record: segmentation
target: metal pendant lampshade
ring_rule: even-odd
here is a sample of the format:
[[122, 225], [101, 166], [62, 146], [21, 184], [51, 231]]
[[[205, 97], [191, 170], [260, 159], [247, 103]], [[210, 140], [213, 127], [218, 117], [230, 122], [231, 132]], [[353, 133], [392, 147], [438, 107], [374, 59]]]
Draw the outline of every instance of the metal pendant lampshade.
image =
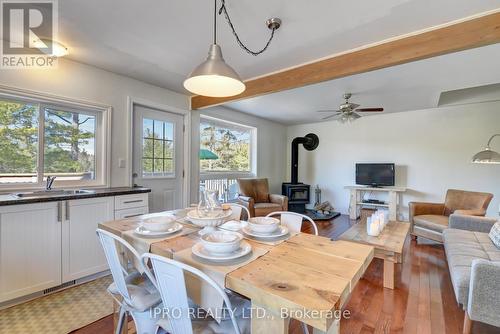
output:
[[200, 95], [214, 97], [224, 97], [237, 95], [241, 93], [245, 90], [245, 85], [241, 80], [239, 76], [224, 60], [220, 46], [214, 43], [210, 47], [206, 61], [196, 67], [184, 82], [184, 87], [189, 91], [195, 94]]
[[494, 134], [489, 140], [485, 149], [479, 152], [473, 156], [472, 161], [473, 163], [490, 164], [500, 164], [500, 153], [497, 152], [490, 149], [490, 144], [493, 138], [497, 136], [500, 136], [500, 134]]

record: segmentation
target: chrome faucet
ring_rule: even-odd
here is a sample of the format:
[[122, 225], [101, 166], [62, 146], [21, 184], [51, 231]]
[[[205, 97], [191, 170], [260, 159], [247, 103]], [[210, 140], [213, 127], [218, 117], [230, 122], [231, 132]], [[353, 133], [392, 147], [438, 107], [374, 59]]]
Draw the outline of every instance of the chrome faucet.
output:
[[56, 178], [56, 176], [47, 176], [46, 181], [46, 189], [47, 191], [52, 190], [52, 187], [53, 183]]

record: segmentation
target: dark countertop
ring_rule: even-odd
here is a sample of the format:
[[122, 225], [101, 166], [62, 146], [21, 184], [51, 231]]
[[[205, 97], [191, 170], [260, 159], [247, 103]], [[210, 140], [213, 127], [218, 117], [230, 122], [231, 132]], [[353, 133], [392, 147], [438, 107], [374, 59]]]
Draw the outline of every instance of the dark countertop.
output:
[[[116, 187], [112, 188], [86, 189], [92, 191], [92, 193], [78, 194], [55, 194], [52, 196], [17, 197], [12, 194], [27, 192], [22, 190], [14, 191], [10, 194], [6, 193], [4, 194], [0, 194], [0, 206], [24, 204], [70, 200], [103, 197], [125, 195], [129, 194], [146, 193], [150, 193], [152, 189], [140, 187]], [[57, 188], [53, 190], [62, 190]]]

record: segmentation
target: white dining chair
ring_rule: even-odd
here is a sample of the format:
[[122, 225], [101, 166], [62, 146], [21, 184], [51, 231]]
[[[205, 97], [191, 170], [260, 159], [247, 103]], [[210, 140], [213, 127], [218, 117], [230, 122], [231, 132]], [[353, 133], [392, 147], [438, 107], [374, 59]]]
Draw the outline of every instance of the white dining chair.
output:
[[238, 221], [242, 219], [242, 212], [245, 211], [247, 216], [246, 215], [247, 219], [250, 218], [250, 212], [247, 207], [237, 203], [227, 203], [230, 205], [232, 212], [231, 216], [227, 219], [230, 220], [238, 220]]
[[[158, 327], [157, 323], [158, 319], [152, 317], [152, 309], [161, 303], [161, 296], [157, 289], [154, 277], [147, 266], [143, 265], [140, 255], [137, 252], [128, 242], [114, 234], [98, 228], [96, 232], [101, 243], [114, 281], [108, 288], [108, 291], [120, 306], [118, 323], [115, 334], [121, 333], [124, 322], [126, 326], [127, 313], [131, 315], [134, 321], [137, 333], [144, 334], [156, 334]], [[129, 255], [138, 260], [134, 262], [137, 270], [129, 270], [127, 264], [125, 267], [121, 260], [121, 251], [129, 252]]]
[[284, 211], [276, 211], [278, 212], [273, 212], [267, 215], [266, 217], [278, 216], [279, 214], [280, 218], [281, 224], [286, 225], [291, 232], [300, 232], [302, 226], [303, 220], [307, 220], [312, 226], [314, 231], [314, 235], [318, 235], [318, 229], [316, 224], [309, 216], [302, 214], [294, 212]]
[[[161, 331], [158, 333], [191, 334], [243, 334], [250, 333], [250, 318], [236, 315], [240, 312], [226, 312], [230, 316], [223, 319], [218, 323], [210, 317], [204, 317], [201, 319], [192, 318], [192, 314], [189, 310], [189, 303], [184, 276], [185, 271], [189, 275], [193, 276], [205, 281], [222, 296], [226, 309], [230, 310], [234, 310], [235, 303], [234, 298], [230, 298], [226, 292], [213, 280], [208, 276], [199, 270], [183, 263], [157, 255], [149, 253], [142, 254], [143, 263], [151, 262], [158, 287], [161, 296], [163, 308], [174, 316], [166, 317], [158, 321], [158, 325], [166, 332]], [[238, 299], [246, 302], [239, 305], [238, 309], [247, 308], [250, 316], [250, 303], [242, 298]]]

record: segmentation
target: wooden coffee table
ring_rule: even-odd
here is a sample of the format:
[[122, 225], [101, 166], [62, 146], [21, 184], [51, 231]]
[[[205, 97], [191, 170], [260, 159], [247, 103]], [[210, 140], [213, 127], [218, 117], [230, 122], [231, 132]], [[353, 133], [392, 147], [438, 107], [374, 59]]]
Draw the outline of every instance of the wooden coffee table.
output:
[[405, 222], [390, 221], [380, 235], [377, 237], [369, 236], [366, 231], [366, 222], [355, 224], [339, 237], [341, 240], [345, 240], [373, 246], [375, 249], [374, 257], [379, 258], [384, 260], [384, 279], [383, 286], [386, 288], [394, 289], [394, 278], [395, 272], [394, 268], [396, 263], [403, 263], [403, 250], [406, 239], [409, 233], [410, 224]]

